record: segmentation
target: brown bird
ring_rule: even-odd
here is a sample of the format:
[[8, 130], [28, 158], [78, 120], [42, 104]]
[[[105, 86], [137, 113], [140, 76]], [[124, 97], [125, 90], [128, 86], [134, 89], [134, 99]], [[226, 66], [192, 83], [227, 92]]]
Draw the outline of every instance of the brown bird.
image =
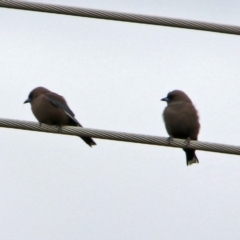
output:
[[[167, 102], [167, 106], [164, 110], [163, 114], [163, 118], [165, 123], [166, 129], [171, 138], [175, 138], [186, 139], [187, 143], [191, 140], [197, 140], [198, 135], [200, 127], [198, 114], [190, 98], [182, 91], [178, 90], [173, 91], [168, 93], [167, 97], [160, 100]], [[185, 154], [186, 152], [187, 165], [190, 165], [194, 163], [199, 163], [194, 149], [188, 149], [184, 148]]]
[[[60, 129], [64, 125], [77, 126], [82, 127], [82, 125], [75, 119], [74, 114], [67, 104], [66, 100], [61, 96], [43, 87], [37, 87], [31, 91], [27, 100], [23, 103], [30, 103], [32, 111], [34, 115], [41, 125], [43, 123], [51, 125], [58, 125]], [[96, 144], [91, 137], [81, 137], [90, 147]]]

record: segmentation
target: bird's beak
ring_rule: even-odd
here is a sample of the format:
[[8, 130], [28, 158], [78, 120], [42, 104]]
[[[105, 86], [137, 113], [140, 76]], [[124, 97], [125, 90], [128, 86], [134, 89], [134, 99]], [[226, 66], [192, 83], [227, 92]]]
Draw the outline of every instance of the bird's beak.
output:
[[163, 98], [160, 100], [163, 101], [169, 102], [169, 98], [167, 97]]
[[30, 103], [30, 99], [28, 98], [25, 102], [24, 100], [24, 105], [26, 103]]

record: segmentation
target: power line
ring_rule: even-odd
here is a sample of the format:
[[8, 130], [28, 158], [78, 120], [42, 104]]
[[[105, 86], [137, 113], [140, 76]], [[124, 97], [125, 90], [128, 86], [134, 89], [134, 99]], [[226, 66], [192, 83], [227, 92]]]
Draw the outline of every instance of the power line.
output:
[[132, 14], [117, 12], [100, 10], [96, 10], [84, 8], [73, 7], [57, 5], [29, 2], [20, 1], [4, 0], [0, 0], [0, 7], [17, 9], [34, 11], [50, 13], [61, 14], [76, 16], [94, 18], [109, 20], [123, 21], [127, 22], [147, 24], [158, 25], [172, 27], [191, 29], [231, 34], [240, 35], [240, 27], [236, 26], [218, 24], [196, 21], [185, 20], [169, 18], [137, 14]]
[[[54, 126], [50, 126], [45, 124], [39, 125], [39, 123], [27, 121], [16, 120], [0, 118], [0, 127], [9, 128], [42, 132], [60, 134], [91, 137], [103, 139], [120, 141], [136, 143], [164, 146], [170, 147], [181, 148], [185, 147], [186, 149], [186, 140], [180, 139], [173, 139], [170, 146], [169, 143], [168, 138], [155, 136], [146, 135], [129, 133], [110, 131], [93, 129], [77, 127], [64, 126], [60, 132], [58, 131], [58, 127]], [[236, 155], [240, 155], [240, 146], [237, 146], [196, 141], [190, 141], [190, 143], [187, 147], [193, 149], [214, 152], [232, 154]]]

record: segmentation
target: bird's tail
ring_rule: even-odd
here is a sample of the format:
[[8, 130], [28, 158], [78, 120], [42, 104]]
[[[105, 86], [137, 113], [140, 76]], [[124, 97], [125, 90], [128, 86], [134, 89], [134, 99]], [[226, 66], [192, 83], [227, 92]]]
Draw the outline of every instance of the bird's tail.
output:
[[[80, 137], [83, 141], [91, 147], [95, 145], [97, 145], [91, 137]], [[75, 126], [83, 127], [75, 118], [69, 115], [67, 115], [71, 118], [69, 118], [70, 120], [70, 124], [68, 125]]]
[[199, 163], [198, 159], [195, 153], [195, 150], [191, 149], [182, 149], [185, 151], [186, 155], [186, 160], [187, 166], [191, 165], [195, 163]]
[[95, 145], [97, 145], [91, 137], [80, 137], [83, 141], [91, 147]]

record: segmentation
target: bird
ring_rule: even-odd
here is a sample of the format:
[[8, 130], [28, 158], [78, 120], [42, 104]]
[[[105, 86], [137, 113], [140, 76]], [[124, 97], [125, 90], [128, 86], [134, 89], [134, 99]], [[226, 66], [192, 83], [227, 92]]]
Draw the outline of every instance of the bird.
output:
[[[187, 144], [189, 144], [190, 140], [197, 140], [200, 128], [199, 118], [198, 113], [191, 100], [186, 93], [180, 90], [175, 90], [168, 93], [167, 97], [161, 99], [161, 101], [166, 101], [167, 105], [163, 112], [163, 121], [164, 119], [166, 129], [170, 137], [169, 138], [170, 142], [174, 138], [186, 139]], [[183, 148], [186, 154], [186, 160], [187, 166], [195, 163], [199, 163], [199, 162], [194, 149]]]
[[[34, 115], [41, 125], [42, 123], [50, 125], [57, 125], [60, 130], [63, 125], [76, 126], [83, 127], [77, 120], [73, 112], [69, 107], [65, 99], [61, 96], [43, 87], [35, 87], [29, 94], [27, 100], [24, 101], [24, 103], [30, 103], [32, 111]], [[83, 141], [91, 147], [96, 144], [92, 138], [88, 137], [81, 137]]]

